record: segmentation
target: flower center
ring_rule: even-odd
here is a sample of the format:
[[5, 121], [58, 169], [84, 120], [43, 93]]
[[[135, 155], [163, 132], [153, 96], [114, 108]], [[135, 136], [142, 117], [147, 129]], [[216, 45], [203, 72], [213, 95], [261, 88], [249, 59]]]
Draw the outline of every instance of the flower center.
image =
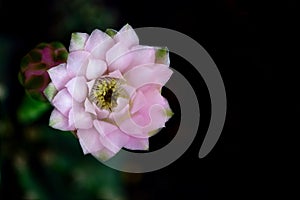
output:
[[120, 83], [119, 79], [106, 77], [107, 78], [100, 78], [96, 80], [90, 93], [89, 98], [92, 102], [93, 102], [101, 109], [111, 110], [115, 107], [117, 106], [117, 98], [120, 96], [121, 92]]

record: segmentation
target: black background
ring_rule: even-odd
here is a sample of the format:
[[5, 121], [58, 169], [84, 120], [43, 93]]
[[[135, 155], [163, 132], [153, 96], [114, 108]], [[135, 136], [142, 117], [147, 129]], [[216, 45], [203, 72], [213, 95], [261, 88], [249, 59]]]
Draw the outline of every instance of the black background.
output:
[[[290, 181], [297, 175], [292, 172], [294, 166], [290, 159], [291, 152], [294, 152], [295, 146], [287, 144], [291, 134], [297, 134], [293, 127], [298, 118], [288, 112], [299, 113], [299, 105], [295, 107], [293, 103], [300, 101], [293, 95], [298, 92], [296, 75], [294, 71], [296, 54], [294, 50], [295, 45], [296, 27], [300, 24], [296, 17], [298, 10], [295, 1], [276, 2], [272, 1], [241, 1], [235, 0], [189, 1], [104, 1], [105, 6], [113, 8], [118, 14], [115, 30], [120, 28], [127, 22], [135, 28], [149, 26], [170, 28], [181, 32], [193, 38], [203, 46], [215, 62], [223, 78], [227, 94], [228, 106], [226, 122], [221, 136], [215, 148], [203, 159], [198, 159], [198, 154], [209, 120], [209, 101], [205, 84], [201, 77], [189, 72], [193, 70], [191, 65], [171, 53], [171, 65], [178, 67], [194, 87], [200, 100], [201, 115], [204, 119], [200, 123], [199, 133], [192, 145], [182, 157], [166, 168], [157, 171], [144, 174], [140, 182], [129, 182], [125, 185], [129, 199], [214, 199], [215, 197], [244, 199], [250, 197], [254, 199], [272, 197], [281, 195], [285, 198], [295, 192]], [[1, 10], [0, 14], [1, 22], [1, 33], [17, 41], [13, 51], [11, 65], [8, 70], [9, 76], [7, 83], [13, 92], [9, 97], [10, 110], [14, 111], [14, 105], [18, 103], [17, 94], [22, 93], [23, 89], [15, 79], [17, 72], [20, 58], [39, 42], [50, 40], [61, 40], [67, 47], [70, 33], [66, 33], [63, 38], [57, 38], [50, 33], [50, 27], [59, 20], [53, 15], [52, 1], [36, 1], [31, 0], [18, 2], [10, 1], [1, 1]], [[18, 192], [13, 179], [3, 178], [2, 183], [3, 188], [2, 193], [7, 194], [14, 191]], [[135, 179], [139, 174], [126, 174], [131, 179]], [[7, 173], [7, 169], [3, 168], [1, 173]], [[297, 160], [299, 155], [292, 159]]]

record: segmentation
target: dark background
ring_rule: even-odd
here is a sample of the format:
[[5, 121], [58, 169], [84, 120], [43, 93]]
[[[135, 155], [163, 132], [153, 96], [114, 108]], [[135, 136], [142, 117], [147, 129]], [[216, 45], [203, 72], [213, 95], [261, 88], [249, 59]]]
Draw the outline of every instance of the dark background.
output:
[[[290, 136], [297, 133], [293, 127], [299, 118], [294, 114], [299, 114], [299, 98], [296, 97], [298, 82], [294, 73], [296, 53], [295, 46], [296, 26], [300, 25], [296, 17], [299, 11], [295, 1], [244, 1], [234, 0], [190, 1], [108, 1], [86, 0], [38, 1], [30, 0], [17, 2], [4, 0], [0, 2], [1, 88], [1, 136], [1, 194], [4, 199], [22, 198], [43, 199], [96, 199], [197, 199], [234, 198], [238, 199], [280, 197], [286, 198], [295, 192], [295, 185], [290, 182], [296, 178], [294, 161], [300, 156], [291, 157], [291, 152], [295, 152], [296, 145], [287, 145]], [[40, 42], [60, 41], [68, 47], [71, 33], [76, 31], [89, 33], [95, 28], [103, 30], [107, 28], [119, 29], [128, 22], [133, 28], [153, 26], [177, 30], [193, 38], [206, 49], [218, 67], [223, 78], [227, 94], [228, 108], [226, 121], [221, 137], [212, 151], [203, 159], [198, 159], [198, 153], [209, 123], [210, 107], [208, 94], [204, 81], [186, 61], [171, 53], [171, 66], [177, 69], [188, 79], [195, 90], [200, 103], [201, 117], [198, 134], [192, 145], [182, 157], [167, 167], [158, 171], [142, 174], [123, 173], [107, 168], [90, 156], [82, 156], [76, 140], [72, 137], [53, 130], [47, 127], [49, 112], [35, 122], [23, 123], [18, 119], [18, 108], [22, 102], [24, 90], [17, 80], [20, 60], [27, 52]], [[153, 149], [161, 147], [173, 138], [171, 130], [164, 130], [165, 136], [158, 135], [151, 138]], [[169, 122], [170, 126], [177, 123], [180, 117], [175, 113], [174, 118]], [[56, 158], [48, 164], [49, 155]]]

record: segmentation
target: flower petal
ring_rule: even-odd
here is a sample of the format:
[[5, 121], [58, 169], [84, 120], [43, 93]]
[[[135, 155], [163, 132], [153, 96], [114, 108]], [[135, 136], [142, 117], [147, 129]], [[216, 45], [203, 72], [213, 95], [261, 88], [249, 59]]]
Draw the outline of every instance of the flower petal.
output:
[[86, 51], [82, 51], [80, 50], [78, 51], [74, 51], [70, 53], [69, 53], [67, 61], [67, 68], [66, 66], [69, 75], [72, 77], [77, 76], [81, 76], [86, 74], [86, 70], [88, 62], [88, 59], [90, 55], [90, 53]]
[[113, 112], [117, 112], [121, 110], [127, 105], [128, 105], [129, 101], [129, 100], [125, 98], [119, 97], [117, 100], [117, 105], [114, 109], [113, 107]]
[[67, 90], [66, 88], [57, 93], [52, 102], [52, 103], [55, 107], [57, 109], [65, 116], [67, 117], [70, 110], [72, 106], [72, 101], [73, 101], [71, 96]]
[[115, 44], [115, 41], [109, 36], [105, 33], [97, 29], [91, 33], [91, 35], [86, 43], [85, 49], [91, 53], [94, 59], [95, 58], [105, 60], [105, 56], [107, 51]]
[[78, 76], [70, 80], [66, 85], [67, 88], [72, 97], [78, 102], [83, 102], [86, 98], [88, 94], [88, 88], [86, 83], [86, 79], [82, 76]]
[[122, 27], [120, 31], [114, 36], [114, 38], [117, 42], [121, 42], [125, 44], [129, 47], [140, 44], [139, 43], [139, 39], [136, 33], [132, 27], [128, 24], [126, 24], [126, 25]]
[[79, 139], [80, 145], [81, 145], [84, 152], [84, 154], [97, 152], [103, 149], [103, 146], [100, 140], [100, 135], [98, 131], [93, 127], [89, 129], [80, 129], [77, 131], [77, 135]]
[[127, 80], [128, 84], [136, 88], [138, 88], [146, 84], [152, 83], [156, 84], [163, 85], [168, 81], [172, 73], [173, 73], [171, 69], [166, 65], [158, 64], [152, 64], [148, 65], [141, 65], [134, 68], [130, 70], [124, 74], [124, 78]]
[[138, 91], [134, 97], [131, 104], [132, 104], [130, 112], [132, 113], [130, 114], [133, 114], [139, 110], [145, 105], [146, 101], [146, 99], [143, 93], [139, 91]]
[[88, 65], [87, 67], [86, 76], [88, 80], [99, 78], [107, 69], [106, 61], [105, 63], [103, 60], [97, 59], [89, 59]]
[[154, 131], [161, 128], [165, 127], [165, 123], [167, 120], [167, 116], [164, 107], [160, 106], [162, 105], [154, 104], [156, 105], [151, 106], [149, 110], [149, 113], [151, 121], [148, 125], [143, 128], [143, 131], [146, 132], [151, 135], [148, 136], [152, 136], [153, 131]]
[[66, 69], [66, 65], [67, 64], [63, 63], [55, 67], [50, 68], [48, 71], [47, 71], [50, 77], [52, 82], [56, 88], [57, 90], [61, 90], [70, 79], [70, 77], [69, 77]]
[[99, 29], [95, 29], [90, 35], [87, 41], [85, 46], [85, 50], [90, 51], [92, 51], [99, 43], [104, 42], [102, 41], [106, 38], [106, 34], [100, 30]]
[[117, 128], [112, 128], [112, 126], [108, 128], [108, 123], [106, 122], [95, 120], [94, 121], [94, 125], [96, 129], [100, 134], [101, 135], [100, 139], [103, 145], [108, 149], [114, 153], [116, 153], [128, 142], [129, 138], [129, 136], [124, 133], [119, 129]]
[[136, 46], [135, 46], [130, 49], [130, 53], [132, 58], [130, 65], [126, 68], [121, 71], [124, 73], [137, 66], [147, 64], [151, 64], [155, 63], [156, 49], [154, 47], [138, 45]]
[[128, 140], [127, 144], [123, 147], [130, 150], [148, 150], [149, 148], [149, 139], [147, 138], [140, 138], [130, 137], [129, 142]]
[[116, 70], [111, 72], [107, 75], [105, 76], [107, 77], [114, 78], [118, 79], [125, 80], [122, 74], [119, 70]]
[[52, 102], [53, 99], [57, 93], [58, 92], [56, 88], [52, 82], [50, 82], [46, 88], [45, 88], [43, 92], [45, 96], [48, 100], [50, 102]]
[[50, 126], [56, 129], [58, 129], [64, 131], [74, 130], [74, 128], [73, 126], [69, 126], [68, 119], [61, 113], [56, 109], [54, 109], [51, 114], [50, 116], [49, 125]]
[[94, 156], [94, 157], [100, 161], [105, 161], [109, 159], [115, 155], [116, 154], [106, 148], [103, 148], [103, 149], [97, 152], [91, 154]]
[[130, 54], [130, 52], [127, 46], [123, 43], [116, 43], [112, 48], [107, 51], [106, 55], [106, 59], [108, 66], [108, 70], [111, 72], [117, 70], [123, 71], [123, 69], [127, 68], [129, 65], [132, 59], [132, 54]]
[[148, 135], [143, 133], [142, 131], [142, 127], [137, 124], [133, 121], [129, 112], [129, 105], [127, 105], [124, 109], [118, 112], [115, 112], [111, 114], [112, 117], [115, 122], [120, 129], [125, 133], [131, 136], [141, 138], [148, 138]]
[[75, 128], [80, 129], [88, 129], [92, 127], [93, 125], [93, 119], [90, 113], [86, 112], [85, 113], [84, 107], [82, 104], [75, 101], [73, 101], [73, 104], [71, 109], [69, 113], [69, 124], [74, 125]]
[[95, 115], [97, 115], [95, 106], [92, 104], [88, 98], [87, 97], [84, 103], [85, 111]]
[[103, 119], [108, 117], [110, 113], [108, 110], [97, 108], [99, 107], [95, 106], [96, 108], [97, 118], [99, 119]]
[[69, 53], [70, 52], [78, 50], [83, 50], [86, 42], [89, 36], [89, 35], [85, 33], [81, 33], [77, 32], [78, 33], [72, 33], [69, 49]]

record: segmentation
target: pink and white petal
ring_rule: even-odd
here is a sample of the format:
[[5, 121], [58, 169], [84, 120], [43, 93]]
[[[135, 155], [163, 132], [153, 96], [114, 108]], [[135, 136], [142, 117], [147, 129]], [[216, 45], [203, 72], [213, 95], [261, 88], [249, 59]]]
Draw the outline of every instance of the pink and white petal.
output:
[[66, 63], [61, 63], [63, 64], [60, 64], [55, 67], [50, 68], [47, 72], [48, 72], [49, 75], [52, 82], [57, 90], [61, 90], [70, 79], [69, 75], [68, 75], [66, 67]]
[[86, 83], [86, 79], [82, 76], [77, 76], [70, 80], [66, 85], [67, 88], [72, 97], [78, 102], [82, 102], [87, 98], [88, 92], [88, 87]]
[[90, 94], [95, 82], [95, 79], [92, 80], [88, 82], [87, 81], [88, 90], [88, 94]]
[[107, 34], [98, 29], [95, 29], [90, 35], [90, 36], [87, 41], [85, 46], [85, 50], [90, 51], [90, 52], [105, 40], [108, 36]]
[[99, 120], [95, 120], [94, 119], [93, 124], [96, 129], [100, 134], [100, 135], [105, 136], [114, 131], [118, 129], [118, 127], [111, 123]]
[[74, 126], [75, 128], [80, 129], [88, 129], [92, 127], [93, 125], [93, 118], [91, 114], [87, 112], [84, 111], [84, 105], [83, 107], [82, 103], [78, 103], [74, 101], [71, 109], [69, 113], [69, 124], [75, 125]]
[[116, 43], [112, 48], [107, 51], [106, 55], [106, 59], [108, 66], [108, 70], [111, 72], [116, 70], [120, 70], [122, 73], [122, 70], [128, 67], [132, 59], [132, 54], [130, 54], [130, 52], [127, 46], [123, 43]]
[[113, 108], [113, 112], [118, 112], [124, 108], [125, 106], [129, 104], [129, 100], [126, 98], [119, 97], [117, 100], [117, 106]]
[[80, 145], [81, 145], [84, 152], [84, 154], [97, 152], [103, 149], [103, 146], [100, 140], [100, 135], [94, 127], [93, 127], [89, 129], [80, 129], [77, 131], [77, 135], [79, 139]]
[[141, 109], [145, 105], [147, 100], [146, 99], [146, 98], [142, 92], [138, 91], [137, 91], [131, 103], [131, 108], [130, 113], [133, 114]]
[[67, 61], [67, 66], [66, 66], [68, 74], [72, 77], [77, 76], [81, 76], [86, 74], [86, 70], [88, 62], [88, 59], [90, 55], [90, 53], [86, 51], [82, 51], [80, 50], [78, 51], [74, 51], [70, 53], [69, 53]]
[[128, 140], [127, 144], [123, 147], [130, 150], [148, 150], [149, 148], [149, 139], [147, 138], [140, 138], [130, 137], [129, 142]]
[[127, 105], [124, 109], [118, 112], [115, 112], [111, 114], [112, 117], [116, 124], [121, 130], [122, 131], [130, 136], [141, 138], [148, 138], [148, 135], [143, 133], [142, 128], [142, 127], [137, 124], [132, 120], [129, 110], [129, 105]]
[[89, 35], [85, 33], [81, 33], [77, 32], [76, 33], [72, 33], [69, 49], [69, 52], [80, 50], [84, 50], [84, 47], [87, 40], [89, 36]]
[[85, 111], [86, 112], [88, 112], [92, 114], [97, 115], [95, 105], [91, 103], [89, 99], [87, 97], [84, 103]]
[[51, 114], [50, 116], [49, 125], [50, 126], [56, 129], [62, 130], [63, 131], [68, 131], [76, 129], [72, 126], [69, 126], [68, 119], [61, 113], [56, 109], [54, 109]]
[[162, 105], [154, 104], [156, 105], [151, 106], [149, 110], [149, 113], [151, 121], [148, 125], [143, 128], [143, 131], [149, 133], [147, 134], [151, 134], [148, 136], [152, 136], [154, 131], [161, 128], [165, 127], [165, 123], [167, 120], [167, 115], [165, 111], [164, 107], [160, 106]]
[[103, 40], [101, 42], [95, 41], [95, 44], [88, 48], [86, 49], [89, 51], [90, 51], [93, 58], [105, 60], [106, 56], [106, 52], [115, 44], [115, 42], [111, 37], [106, 34], [105, 33]]
[[72, 106], [72, 102], [73, 102], [71, 95], [69, 93], [66, 88], [57, 93], [53, 99], [52, 103], [54, 107], [60, 111], [65, 117], [67, 117], [70, 110]]
[[128, 84], [136, 88], [138, 88], [145, 85], [150, 83], [155, 84], [163, 85], [168, 81], [171, 76], [173, 72], [172, 71], [167, 65], [157, 64], [152, 64], [148, 65], [144, 65], [138, 66], [130, 70], [124, 74], [124, 78], [126, 79]]
[[100, 136], [100, 139], [103, 145], [108, 149], [114, 153], [115, 153], [119, 152], [122, 147], [128, 142], [129, 138], [129, 136], [121, 131], [122, 130], [118, 129], [110, 133], [105, 136]]
[[125, 84], [124, 84], [120, 86], [126, 93], [128, 98], [130, 99], [134, 94], [135, 94], [136, 90], [135, 88], [129, 85]]
[[86, 76], [88, 80], [90, 80], [98, 78], [107, 70], [107, 67], [106, 62], [100, 59], [89, 59], [88, 66], [87, 64]]
[[164, 106], [166, 103], [167, 102], [165, 98], [162, 96], [160, 91], [156, 84], [148, 84], [141, 87], [136, 91], [141, 92], [142, 92], [147, 100], [146, 103], [147, 105], [145, 106], [149, 106], [153, 104], [158, 104]]
[[138, 45], [136, 46], [135, 46], [130, 49], [130, 53], [132, 58], [130, 65], [126, 68], [122, 70], [122, 73], [125, 73], [131, 69], [137, 66], [147, 64], [154, 64], [155, 62], [155, 53], [156, 51], [154, 47]]
[[106, 148], [103, 148], [103, 149], [97, 152], [91, 154], [93, 155], [93, 156], [101, 162], [105, 161], [109, 159], [115, 155], [116, 154]]
[[138, 125], [142, 127], [144, 127], [148, 125], [151, 121], [151, 119], [149, 115], [149, 108], [147, 107], [143, 107], [143, 108], [139, 110], [139, 111], [131, 115], [133, 121]]
[[126, 24], [126, 25], [122, 27], [118, 33], [114, 36], [114, 38], [117, 42], [121, 42], [125, 44], [129, 47], [140, 44], [139, 43], [139, 39], [136, 33], [132, 27], [128, 24]]
[[116, 70], [111, 72], [106, 76], [109, 77], [118, 79], [125, 80], [122, 74], [119, 70]]
[[124, 133], [119, 129], [115, 126], [109, 123], [96, 120], [94, 120], [94, 125], [96, 129], [100, 134], [100, 140], [105, 147], [114, 153], [116, 153], [128, 142], [129, 136]]
[[108, 117], [110, 113], [108, 110], [102, 109], [101, 109], [98, 107], [93, 103], [94, 107], [95, 105], [97, 115], [97, 119], [103, 119]]

